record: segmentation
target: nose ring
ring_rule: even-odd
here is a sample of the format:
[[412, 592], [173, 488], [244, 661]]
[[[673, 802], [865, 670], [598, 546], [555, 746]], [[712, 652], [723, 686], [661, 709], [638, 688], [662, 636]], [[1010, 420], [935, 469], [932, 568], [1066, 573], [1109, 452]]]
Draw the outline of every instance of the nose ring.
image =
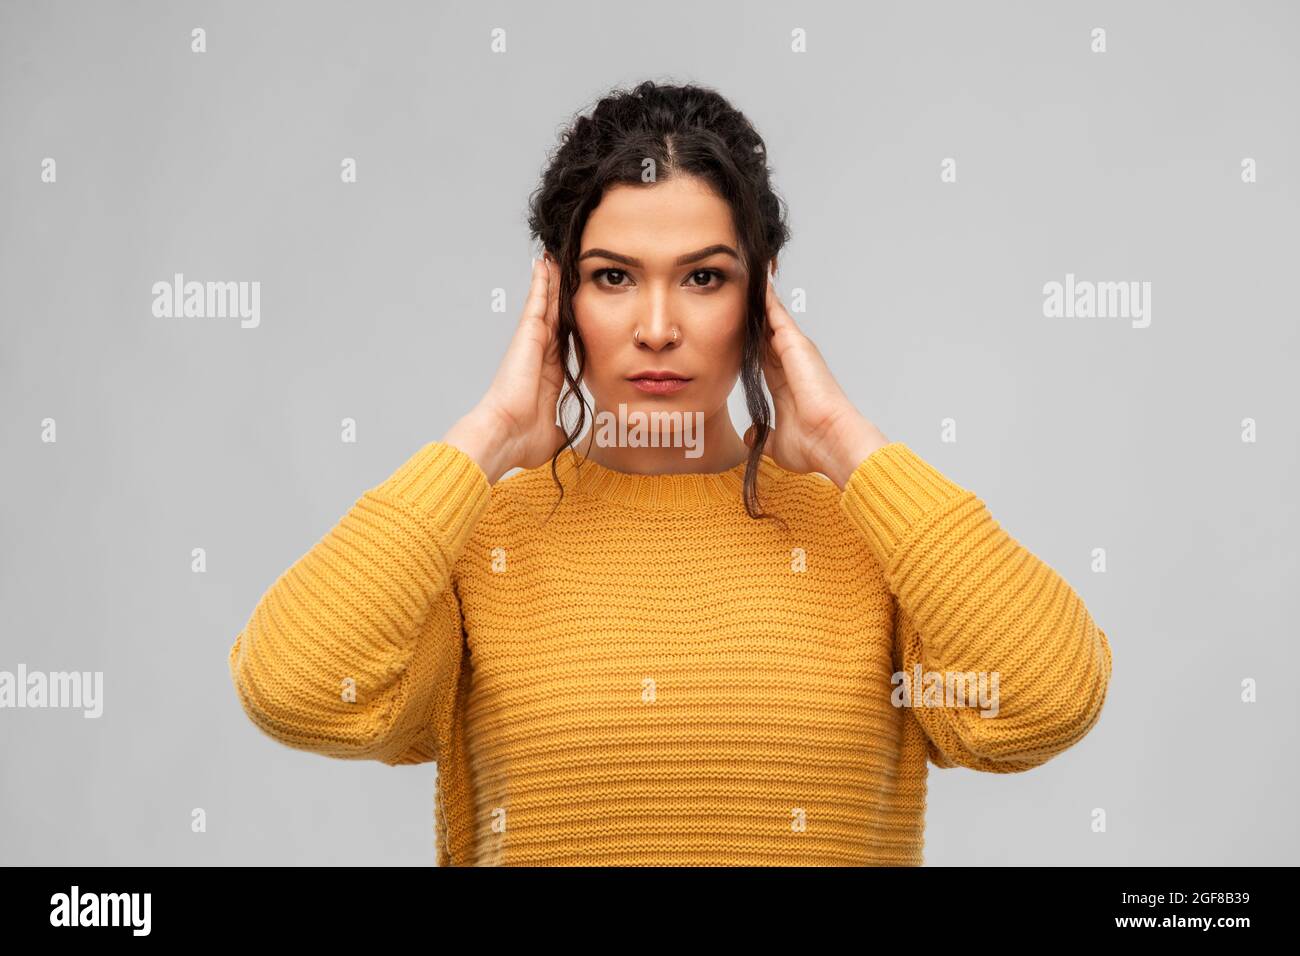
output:
[[[678, 333], [676, 328], [674, 325], [673, 330], [673, 339], [672, 341], [674, 345], [678, 338]], [[639, 327], [634, 333], [634, 342], [639, 345]]]

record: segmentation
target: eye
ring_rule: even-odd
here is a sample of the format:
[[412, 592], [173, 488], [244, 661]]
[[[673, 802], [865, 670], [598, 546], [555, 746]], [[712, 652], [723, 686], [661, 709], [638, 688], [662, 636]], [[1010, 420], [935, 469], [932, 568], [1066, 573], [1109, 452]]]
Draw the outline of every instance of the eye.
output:
[[726, 282], [727, 278], [726, 274], [716, 269], [704, 269], [693, 271], [688, 279], [693, 280], [703, 276], [706, 284], [709, 278], [715, 277], [719, 280], [716, 286], [712, 286], [705, 284], [692, 284], [692, 288], [715, 288], [719, 287]]
[[602, 277], [607, 277], [618, 276], [620, 281], [610, 281], [609, 285], [615, 287], [622, 287], [625, 283], [621, 281], [627, 278], [627, 273], [623, 270], [612, 268], [604, 268], [593, 271], [592, 275], [592, 281], [598, 284]]

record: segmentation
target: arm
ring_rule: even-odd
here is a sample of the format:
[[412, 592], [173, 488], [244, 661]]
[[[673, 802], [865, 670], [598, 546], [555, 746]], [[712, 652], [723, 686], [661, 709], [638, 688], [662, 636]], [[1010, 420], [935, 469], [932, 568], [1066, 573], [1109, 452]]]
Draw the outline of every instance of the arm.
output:
[[427, 443], [382, 483], [366, 492], [324, 537], [282, 574], [263, 595], [227, 656], [230, 672], [245, 714], [267, 735], [288, 746], [338, 758], [378, 760], [391, 765], [436, 760], [439, 731], [449, 721], [459, 673], [463, 623], [452, 577], [453, 566], [492, 497], [487, 474], [470, 454], [445, 441]]
[[975, 495], [950, 481], [901, 442], [889, 442], [870, 451], [842, 485], [841, 505], [880, 563], [895, 599], [895, 662], [904, 673], [953, 672], [999, 675], [996, 716], [985, 718], [977, 707], [919, 706], [911, 709], [928, 736], [930, 758], [939, 767], [963, 766], [990, 772], [1018, 772], [1038, 766], [1083, 738], [1099, 719], [1112, 668], [1109, 642], [1072, 588], [1052, 569], [1007, 534]]

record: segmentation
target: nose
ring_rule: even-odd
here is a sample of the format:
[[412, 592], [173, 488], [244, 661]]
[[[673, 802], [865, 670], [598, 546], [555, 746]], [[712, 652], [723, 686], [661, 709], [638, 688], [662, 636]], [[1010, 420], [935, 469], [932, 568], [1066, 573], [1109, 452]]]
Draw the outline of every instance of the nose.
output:
[[673, 348], [680, 344], [683, 334], [679, 324], [675, 322], [667, 306], [666, 295], [662, 290], [648, 294], [649, 306], [639, 318], [634, 334], [638, 347], [656, 352]]

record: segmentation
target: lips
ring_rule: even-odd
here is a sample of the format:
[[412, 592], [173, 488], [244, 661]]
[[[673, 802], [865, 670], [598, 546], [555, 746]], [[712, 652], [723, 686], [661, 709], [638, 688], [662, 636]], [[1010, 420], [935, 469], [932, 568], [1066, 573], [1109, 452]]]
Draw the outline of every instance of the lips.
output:
[[678, 377], [673, 373], [644, 373], [629, 380], [633, 386], [648, 394], [670, 394], [681, 390], [689, 383], [690, 379]]
[[688, 381], [689, 377], [671, 370], [662, 369], [664, 370], [646, 370], [628, 377], [631, 379], [652, 379], [663, 380], [667, 379], [684, 380]]

